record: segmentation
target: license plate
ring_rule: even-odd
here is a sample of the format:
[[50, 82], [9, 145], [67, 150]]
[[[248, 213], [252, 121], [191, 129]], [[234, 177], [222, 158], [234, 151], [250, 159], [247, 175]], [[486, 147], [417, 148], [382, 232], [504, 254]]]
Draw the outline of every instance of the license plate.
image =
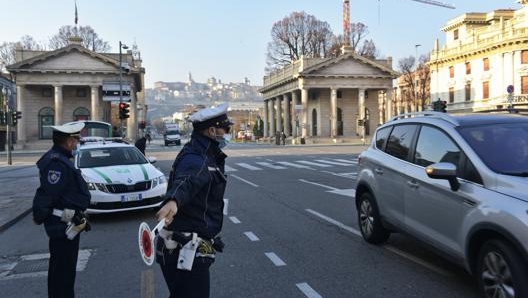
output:
[[125, 202], [136, 201], [142, 200], [142, 194], [133, 194], [129, 195], [122, 195], [121, 198], [121, 202]]

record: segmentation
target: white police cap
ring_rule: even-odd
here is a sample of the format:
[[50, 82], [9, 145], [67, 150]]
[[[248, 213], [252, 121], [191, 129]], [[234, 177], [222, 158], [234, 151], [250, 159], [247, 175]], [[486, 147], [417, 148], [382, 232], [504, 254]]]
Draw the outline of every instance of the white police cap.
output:
[[229, 120], [227, 116], [228, 104], [223, 102], [222, 104], [208, 108], [203, 109], [194, 113], [195, 114], [190, 115], [189, 119], [193, 124], [194, 129], [204, 129], [210, 127], [215, 127], [226, 128], [234, 124]]
[[56, 132], [60, 133], [74, 137], [76, 137], [80, 136], [80, 131], [84, 128], [85, 124], [82, 122], [71, 122], [73, 123], [68, 123], [61, 125], [51, 126], [51, 127], [55, 133]]

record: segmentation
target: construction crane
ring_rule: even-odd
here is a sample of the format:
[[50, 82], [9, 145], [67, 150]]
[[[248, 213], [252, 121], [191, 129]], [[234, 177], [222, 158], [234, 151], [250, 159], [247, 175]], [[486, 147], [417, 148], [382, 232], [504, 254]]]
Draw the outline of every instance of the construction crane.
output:
[[428, 4], [453, 9], [455, 9], [455, 6], [450, 4], [438, 1], [430, 0], [410, 0], [413, 1]]

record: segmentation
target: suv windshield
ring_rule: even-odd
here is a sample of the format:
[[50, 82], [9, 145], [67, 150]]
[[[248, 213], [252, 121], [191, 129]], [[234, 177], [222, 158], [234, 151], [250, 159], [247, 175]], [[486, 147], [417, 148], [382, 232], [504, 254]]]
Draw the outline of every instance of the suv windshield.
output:
[[112, 147], [108, 148], [81, 148], [78, 159], [78, 167], [80, 168], [103, 167], [108, 166], [123, 165], [144, 164], [148, 162], [142, 153], [136, 147]]
[[460, 133], [477, 154], [489, 168], [498, 173], [510, 175], [528, 176], [528, 123], [516, 123], [514, 124], [499, 124], [464, 127], [460, 129]]
[[170, 130], [166, 132], [166, 135], [176, 135], [181, 133], [177, 130]]

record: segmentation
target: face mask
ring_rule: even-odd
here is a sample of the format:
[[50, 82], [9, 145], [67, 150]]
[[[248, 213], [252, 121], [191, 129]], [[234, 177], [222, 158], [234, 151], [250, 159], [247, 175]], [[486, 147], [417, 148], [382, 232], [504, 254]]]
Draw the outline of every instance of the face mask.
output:
[[221, 149], [227, 146], [227, 145], [231, 139], [231, 135], [226, 133], [227, 134], [221, 135], [217, 135], [215, 130], [215, 139], [219, 144], [219, 148]]
[[76, 145], [74, 149], [73, 151], [72, 149], [72, 155], [75, 157], [80, 151], [79, 145]]

